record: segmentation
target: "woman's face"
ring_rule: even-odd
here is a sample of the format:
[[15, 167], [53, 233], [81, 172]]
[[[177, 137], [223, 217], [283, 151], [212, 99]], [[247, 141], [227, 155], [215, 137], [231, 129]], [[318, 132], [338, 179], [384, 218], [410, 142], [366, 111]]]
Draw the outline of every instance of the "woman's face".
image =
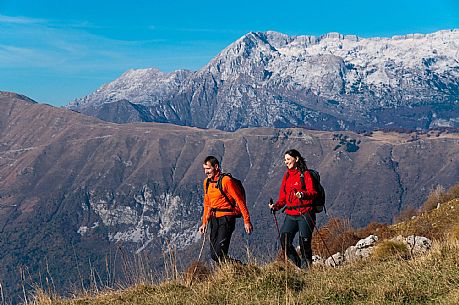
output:
[[285, 163], [288, 169], [292, 169], [296, 167], [296, 163], [298, 160], [298, 156], [297, 158], [293, 157], [288, 154], [286, 154], [284, 159], [284, 163]]

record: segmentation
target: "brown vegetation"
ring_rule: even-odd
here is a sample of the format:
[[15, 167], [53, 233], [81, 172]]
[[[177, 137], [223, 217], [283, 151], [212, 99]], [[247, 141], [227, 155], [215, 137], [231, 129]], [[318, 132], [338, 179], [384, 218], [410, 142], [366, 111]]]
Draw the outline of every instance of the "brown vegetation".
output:
[[[459, 213], [455, 212], [456, 204], [459, 200], [459, 183], [446, 190], [440, 186], [434, 189], [422, 206], [420, 210], [415, 209], [413, 206], [409, 205], [394, 218], [397, 225], [392, 225], [377, 223], [371, 223], [366, 227], [358, 229], [352, 227], [349, 220], [336, 218], [332, 218], [320, 229], [315, 231], [313, 237], [313, 249], [315, 254], [323, 257], [327, 257], [337, 252], [343, 252], [350, 246], [355, 245], [358, 240], [365, 238], [372, 234], [378, 236], [380, 240], [392, 238], [399, 234], [404, 236], [415, 235], [436, 239], [448, 237], [452, 237], [459, 238], [459, 225], [455, 225], [459, 220]], [[389, 248], [384, 250], [389, 252]], [[443, 207], [447, 202], [447, 206]]]
[[184, 275], [184, 281], [189, 285], [196, 282], [201, 282], [205, 280], [210, 276], [211, 272], [207, 265], [204, 262], [200, 261], [193, 261], [187, 269], [185, 270]]
[[372, 253], [372, 259], [378, 261], [385, 261], [393, 259], [409, 259], [410, 255], [408, 247], [403, 243], [398, 241], [388, 240], [383, 240], [376, 245]]
[[33, 303], [37, 305], [47, 304], [92, 305], [109, 304], [113, 305], [136, 304], [142, 305], [171, 304], [195, 305], [216, 304], [253, 304], [257, 305], [292, 304], [388, 304], [443, 304], [454, 305], [459, 303], [459, 275], [457, 271], [459, 244], [457, 240], [435, 244], [429, 253], [408, 262], [401, 260], [362, 261], [334, 269], [326, 268], [313, 268], [305, 272], [274, 263], [263, 266], [250, 264], [246, 266], [232, 264], [224, 265], [218, 269], [205, 281], [188, 286], [182, 280], [166, 281], [159, 285], [149, 285], [141, 284], [117, 291], [103, 291], [96, 294], [88, 294], [69, 299], [49, 296], [39, 292]]
[[411, 219], [419, 213], [418, 209], [409, 204], [404, 209], [400, 211], [400, 214], [394, 217], [394, 223], [398, 223], [410, 220]]
[[459, 222], [459, 197], [448, 202], [441, 203], [439, 207], [428, 212], [423, 212], [418, 215], [409, 221], [396, 224], [392, 226], [393, 230], [398, 234], [405, 236], [411, 235], [424, 236], [431, 239], [442, 240], [447, 238], [456, 236], [458, 230], [457, 225]]
[[421, 208], [421, 212], [427, 212], [432, 210], [436, 208], [440, 205], [444, 203], [448, 202], [456, 198], [459, 198], [459, 184], [455, 184], [447, 190], [439, 184], [435, 189], [433, 189], [430, 193], [427, 199], [424, 203]]
[[332, 254], [339, 252], [343, 253], [348, 247], [356, 244], [359, 240], [367, 237], [370, 235], [376, 235], [380, 238], [387, 238], [393, 236], [394, 233], [388, 225], [374, 222], [363, 228], [357, 229], [351, 226], [350, 222], [351, 221], [337, 218], [332, 218], [324, 226], [314, 233], [312, 242], [314, 253], [322, 257], [328, 257]]
[[337, 218], [331, 218], [324, 226], [314, 232], [313, 237], [312, 243], [313, 251], [316, 255], [323, 257], [327, 257], [337, 252], [343, 252], [350, 246], [355, 244], [360, 238], [357, 234], [356, 230], [350, 225], [350, 221]]

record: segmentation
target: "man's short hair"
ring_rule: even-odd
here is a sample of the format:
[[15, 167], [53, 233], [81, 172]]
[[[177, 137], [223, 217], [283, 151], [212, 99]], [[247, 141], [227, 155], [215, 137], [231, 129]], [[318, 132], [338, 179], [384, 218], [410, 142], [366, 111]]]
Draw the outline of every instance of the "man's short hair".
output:
[[205, 163], [210, 162], [211, 166], [214, 167], [216, 165], [220, 166], [220, 164], [217, 158], [213, 156], [207, 156], [204, 161], [203, 164], [207, 164]]

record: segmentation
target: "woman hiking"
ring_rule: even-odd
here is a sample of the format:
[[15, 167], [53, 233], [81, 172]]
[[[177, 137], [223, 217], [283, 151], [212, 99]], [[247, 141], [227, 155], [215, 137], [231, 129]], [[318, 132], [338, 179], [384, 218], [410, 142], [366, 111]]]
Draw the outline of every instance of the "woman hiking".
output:
[[[312, 263], [312, 250], [311, 243], [312, 235], [315, 224], [316, 216], [313, 210], [312, 201], [317, 195], [312, 178], [307, 168], [305, 160], [297, 150], [292, 149], [285, 152], [284, 160], [287, 170], [284, 175], [277, 202], [273, 204], [268, 204], [270, 209], [277, 211], [285, 207], [285, 219], [280, 231], [281, 244], [283, 251], [294, 264], [299, 267], [308, 268]], [[301, 259], [293, 246], [293, 241], [297, 232], [299, 232], [299, 242], [301, 253]]]

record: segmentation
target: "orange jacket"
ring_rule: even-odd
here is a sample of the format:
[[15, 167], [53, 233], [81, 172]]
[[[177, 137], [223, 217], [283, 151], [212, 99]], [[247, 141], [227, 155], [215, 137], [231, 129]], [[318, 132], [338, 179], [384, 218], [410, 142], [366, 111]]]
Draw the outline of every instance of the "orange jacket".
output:
[[[222, 180], [222, 189], [230, 200], [234, 200], [237, 205], [233, 208], [228, 202], [217, 187], [215, 183], [210, 183], [206, 195], [206, 190], [207, 178], [205, 179], [203, 184], [204, 188], [204, 208], [202, 220], [202, 224], [205, 225], [212, 215], [211, 209], [230, 209], [234, 211], [218, 211], [214, 212], [216, 218], [229, 215], [237, 215], [241, 213], [245, 223], [250, 223], [250, 218], [246, 203], [243, 198], [243, 194], [241, 194], [239, 189], [235, 186], [231, 178], [225, 175]], [[218, 181], [218, 175], [214, 181]]]

